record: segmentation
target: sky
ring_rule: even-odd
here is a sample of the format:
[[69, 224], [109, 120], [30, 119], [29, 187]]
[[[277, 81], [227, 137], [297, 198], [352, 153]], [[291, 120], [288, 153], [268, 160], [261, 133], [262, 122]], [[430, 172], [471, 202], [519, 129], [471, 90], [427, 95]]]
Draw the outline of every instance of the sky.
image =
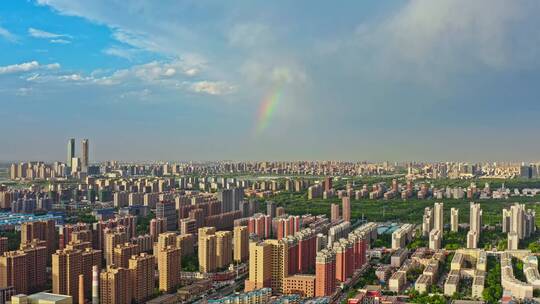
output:
[[82, 138], [90, 139], [90, 160], [297, 160], [301, 159], [477, 161], [481, 160], [540, 161], [539, 123], [540, 103], [540, 0], [483, 0], [307, 1], [107, 0], [11, 0], [0, 2], [0, 160], [64, 160], [68, 138], [76, 137], [78, 154]]

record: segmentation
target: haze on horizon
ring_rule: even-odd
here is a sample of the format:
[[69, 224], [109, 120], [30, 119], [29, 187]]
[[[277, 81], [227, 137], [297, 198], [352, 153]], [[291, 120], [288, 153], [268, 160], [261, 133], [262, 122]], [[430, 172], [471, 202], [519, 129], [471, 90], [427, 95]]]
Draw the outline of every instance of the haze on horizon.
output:
[[438, 0], [359, 1], [340, 5], [326, 1], [143, 1], [21, 0], [2, 2], [0, 9], [0, 160], [64, 160], [67, 139], [74, 137], [79, 150], [81, 138], [90, 138], [91, 160], [283, 160], [306, 159], [367, 160], [462, 160], [539, 161], [540, 66], [540, 2], [535, 0]]

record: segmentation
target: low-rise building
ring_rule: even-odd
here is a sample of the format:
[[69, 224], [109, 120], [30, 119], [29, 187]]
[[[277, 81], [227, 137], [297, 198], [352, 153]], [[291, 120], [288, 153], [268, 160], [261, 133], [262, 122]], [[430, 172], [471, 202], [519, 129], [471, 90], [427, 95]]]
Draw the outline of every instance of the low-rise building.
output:
[[390, 291], [398, 293], [402, 291], [406, 283], [406, 272], [404, 271], [398, 271], [394, 273], [393, 273], [389, 280], [389, 285], [388, 283], [389, 289]]
[[302, 297], [315, 297], [315, 275], [294, 275], [287, 277], [283, 280], [283, 294], [296, 294]]
[[12, 304], [72, 304], [73, 302], [72, 297], [67, 295], [56, 294], [43, 292], [39, 292], [31, 295], [27, 295], [21, 294], [12, 296], [11, 301]]

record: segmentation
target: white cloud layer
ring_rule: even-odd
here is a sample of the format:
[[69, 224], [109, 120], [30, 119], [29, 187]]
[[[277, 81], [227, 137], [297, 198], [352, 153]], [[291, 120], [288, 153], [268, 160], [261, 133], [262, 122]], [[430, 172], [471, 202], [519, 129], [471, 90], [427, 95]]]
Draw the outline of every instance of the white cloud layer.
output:
[[29, 62], [22, 63], [20, 64], [16, 64], [4, 66], [0, 66], [0, 74], [9, 74], [14, 73], [27, 72], [40, 69], [47, 69], [49, 70], [56, 69], [60, 68], [60, 64], [56, 63], [49, 64], [45, 65], [41, 65], [38, 61], [31, 61]]
[[71, 43], [72, 36], [67, 34], [62, 34], [54, 33], [38, 29], [33, 28], [29, 28], [28, 30], [28, 34], [32, 37], [40, 39], [49, 39], [49, 42], [55, 44], [67, 44]]
[[224, 95], [229, 94], [235, 91], [235, 87], [223, 82], [200, 81], [190, 84], [190, 89], [195, 92], [208, 94], [213, 95]]
[[29, 35], [35, 38], [42, 38], [51, 39], [56, 38], [71, 37], [71, 36], [64, 34], [60, 34], [49, 32], [42, 30], [33, 28], [29, 28], [28, 31]]
[[[392, 78], [397, 75], [409, 79], [419, 77], [424, 80], [434, 78], [445, 78], [450, 74], [481, 69], [526, 69], [540, 65], [540, 32], [536, 30], [539, 26], [540, 2], [533, 0], [514, 1], [498, 0], [477, 0], [473, 1], [463, 0], [410, 0], [394, 14], [378, 23], [372, 24], [362, 24], [358, 27], [352, 48], [359, 51], [359, 55], [368, 55], [371, 62], [368, 66], [381, 75]], [[337, 47], [338, 52], [343, 50]]]

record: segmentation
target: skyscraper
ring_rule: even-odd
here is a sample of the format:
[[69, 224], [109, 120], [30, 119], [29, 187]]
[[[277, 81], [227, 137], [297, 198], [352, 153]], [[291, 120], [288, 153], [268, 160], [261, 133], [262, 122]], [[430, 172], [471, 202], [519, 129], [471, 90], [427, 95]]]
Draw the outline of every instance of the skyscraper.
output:
[[86, 171], [88, 167], [89, 163], [89, 143], [88, 139], [83, 139], [82, 142], [82, 165], [83, 171]]
[[72, 160], [75, 156], [75, 140], [74, 138], [70, 138], [68, 141], [67, 146], [67, 156], [66, 165], [70, 167], [72, 166]]

